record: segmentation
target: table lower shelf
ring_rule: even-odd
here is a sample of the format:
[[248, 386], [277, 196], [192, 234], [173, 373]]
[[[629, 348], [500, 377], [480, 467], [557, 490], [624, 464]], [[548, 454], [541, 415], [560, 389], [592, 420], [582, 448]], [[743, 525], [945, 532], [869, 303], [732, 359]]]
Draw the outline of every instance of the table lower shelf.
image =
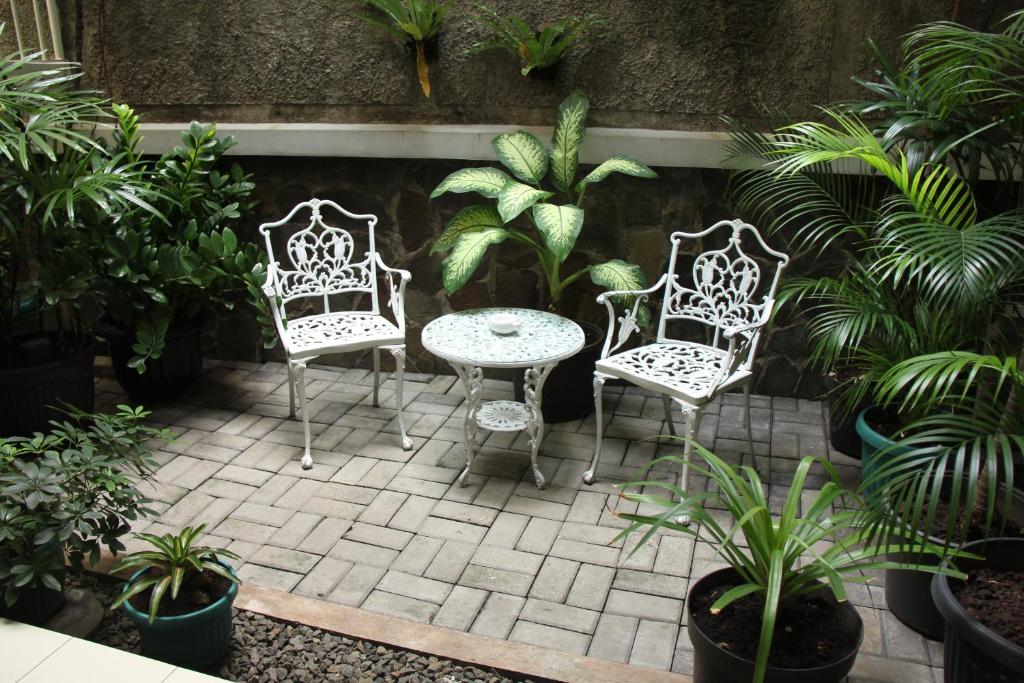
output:
[[480, 427], [491, 431], [510, 432], [525, 430], [530, 422], [531, 415], [526, 405], [520, 402], [504, 400], [483, 402], [476, 415], [476, 422]]

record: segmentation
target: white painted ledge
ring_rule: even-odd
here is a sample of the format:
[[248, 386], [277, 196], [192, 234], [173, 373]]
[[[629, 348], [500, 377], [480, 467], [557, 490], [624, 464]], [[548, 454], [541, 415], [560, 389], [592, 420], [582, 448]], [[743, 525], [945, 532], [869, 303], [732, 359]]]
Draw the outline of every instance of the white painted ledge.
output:
[[220, 679], [124, 651], [18, 622], [0, 618], [0, 683], [52, 683], [61, 682], [92, 683], [217, 683]]
[[[239, 143], [228, 154], [243, 156], [361, 157], [419, 159], [495, 160], [490, 141], [495, 135], [517, 129], [514, 125], [333, 124], [328, 123], [218, 123], [219, 135], [234, 135]], [[630, 155], [651, 166], [695, 168], [722, 168], [728, 136], [722, 132], [684, 131], [614, 128], [588, 128], [580, 159], [585, 163], [598, 163], [615, 154]], [[151, 123], [142, 125], [143, 138], [142, 147], [148, 153], [161, 153], [180, 143], [179, 133], [187, 127], [188, 123]], [[547, 141], [552, 129], [543, 127], [520, 127]]]

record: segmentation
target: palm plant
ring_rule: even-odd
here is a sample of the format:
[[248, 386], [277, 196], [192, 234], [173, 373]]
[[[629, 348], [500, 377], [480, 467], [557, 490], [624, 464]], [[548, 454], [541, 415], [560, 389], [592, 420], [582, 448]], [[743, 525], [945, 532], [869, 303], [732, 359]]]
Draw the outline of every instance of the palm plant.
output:
[[[1019, 301], [1024, 277], [1024, 216], [1015, 211], [980, 219], [969, 184], [949, 166], [927, 163], [917, 164], [898, 146], [885, 146], [856, 115], [836, 109], [824, 109], [827, 123], [808, 122], [779, 127], [766, 134], [737, 126], [731, 142], [731, 156], [743, 167], [733, 175], [732, 191], [739, 204], [768, 224], [771, 231], [789, 231], [801, 250], [843, 244], [843, 264], [839, 275], [793, 279], [781, 289], [780, 300], [791, 299], [809, 304], [812, 359], [830, 373], [841, 369], [854, 378], [844, 385], [840, 398], [849, 408], [878, 391], [882, 376], [895, 364], [914, 356], [948, 350], [1006, 349], [1007, 339], [998, 334], [1012, 305]], [[869, 170], [871, 175], [843, 174], [849, 170]]]
[[[801, 459], [794, 472], [792, 482], [779, 514], [772, 513], [765, 486], [754, 468], [745, 466], [738, 469], [694, 442], [694, 450], [704, 462], [692, 462], [689, 466], [709, 480], [716, 490], [691, 495], [672, 483], [656, 479], [623, 483], [623, 499], [660, 510], [659, 514], [616, 513], [631, 523], [615, 540], [623, 539], [636, 532], [643, 532], [633, 551], [642, 547], [660, 528], [672, 529], [713, 545], [717, 554], [734, 570], [739, 580], [710, 606], [711, 614], [719, 614], [737, 600], [752, 595], [764, 603], [753, 681], [764, 681], [779, 613], [788, 599], [825, 590], [831, 591], [838, 603], [847, 600], [845, 582], [864, 583], [870, 580], [863, 572], [889, 568], [910, 568], [908, 564], [880, 558], [900, 545], [890, 545], [888, 539], [904, 535], [900, 527], [882, 527], [877, 517], [859, 510], [860, 499], [855, 494], [845, 491], [834, 467], [826, 460], [809, 456]], [[813, 466], [821, 467], [827, 478], [818, 491], [808, 487], [808, 476]], [[910, 536], [904, 546], [922, 554], [936, 551], [927, 543]], [[723, 524], [710, 505], [725, 507], [730, 523]], [[651, 462], [649, 469], [664, 461], [682, 465], [683, 459], [670, 455]], [[956, 569], [931, 567], [928, 571], [963, 577]], [[630, 488], [641, 488], [648, 491], [660, 488], [668, 494], [629, 492]], [[684, 526], [677, 521], [688, 516], [693, 523]]]
[[29, 65], [40, 55], [19, 53], [0, 59], [0, 207], [0, 341], [0, 367], [20, 363], [17, 335], [33, 317], [36, 329], [45, 329], [44, 320], [56, 325], [58, 354], [66, 353], [84, 336], [79, 308], [93, 281], [95, 263], [90, 259], [85, 226], [115, 221], [131, 206], [153, 215], [160, 215], [148, 202], [149, 196], [138, 163], [123, 154], [110, 154], [92, 134], [93, 128], [112, 119], [106, 102], [94, 93], [72, 88], [82, 73], [68, 64], [37, 71]]
[[[489, 247], [510, 239], [534, 250], [546, 283], [548, 303], [553, 308], [559, 308], [565, 288], [588, 274], [594, 283], [611, 290], [635, 290], [644, 288], [644, 278], [639, 266], [617, 259], [585, 266], [566, 276], [561, 274], [561, 267], [573, 250], [584, 223], [583, 201], [588, 187], [616, 172], [643, 178], [658, 177], [652, 169], [630, 157], [614, 156], [605, 161], [576, 183], [580, 148], [584, 138], [589, 102], [583, 93], [576, 91], [560, 104], [549, 149], [533, 134], [522, 130], [497, 136], [491, 141], [497, 157], [516, 179], [497, 168], [466, 168], [450, 174], [432, 192], [431, 199], [446, 193], [476, 193], [496, 201], [496, 205], [474, 205], [463, 209], [453, 217], [433, 246], [432, 251], [450, 252], [443, 262], [443, 283], [446, 291], [452, 293], [461, 288], [479, 266]], [[548, 202], [557, 192], [568, 201], [561, 204]], [[550, 178], [554, 191], [542, 189], [544, 177]], [[524, 215], [529, 217], [529, 222], [512, 223]]]
[[470, 48], [468, 52], [473, 53], [496, 49], [506, 51], [518, 57], [521, 63], [521, 74], [527, 77], [532, 71], [548, 69], [561, 61], [567, 52], [573, 49], [584, 49], [603, 37], [607, 21], [593, 14], [580, 17], [569, 17], [558, 20], [535, 31], [518, 16], [501, 16], [493, 8], [480, 6], [481, 14], [475, 19], [489, 31], [487, 37]]
[[911, 435], [897, 443], [908, 451], [892, 457], [875, 478], [887, 480], [890, 512], [928, 533], [937, 533], [952, 543], [963, 542], [970, 527], [951, 514], [940, 529], [936, 512], [940, 500], [947, 500], [951, 509], [984, 513], [980, 526], [991, 530], [998, 513], [1006, 513], [1012, 504], [1014, 475], [1024, 454], [1024, 371], [1016, 358], [949, 351], [914, 357], [896, 365], [881, 379], [880, 398], [900, 403], [925, 416], [908, 426]]
[[397, 37], [404, 42], [412, 42], [416, 52], [417, 75], [424, 95], [429, 98], [431, 91], [426, 53], [426, 43], [437, 35], [451, 6], [451, 0], [360, 0], [365, 4], [377, 10], [384, 15], [383, 19], [371, 16], [363, 16], [359, 18], [371, 26]]
[[131, 569], [145, 569], [145, 575], [132, 582], [115, 600], [112, 607], [117, 608], [136, 595], [151, 589], [148, 614], [150, 625], [155, 621], [164, 595], [170, 590], [171, 598], [176, 599], [183, 584], [189, 576], [207, 571], [223, 577], [236, 584], [240, 581], [231, 570], [221, 563], [221, 559], [241, 559], [234, 553], [227, 550], [195, 545], [195, 541], [205, 528], [205, 524], [195, 528], [187, 527], [177, 535], [169, 533], [159, 536], [143, 533], [135, 534], [135, 537], [152, 545], [156, 549], [131, 553], [115, 566], [114, 572]]

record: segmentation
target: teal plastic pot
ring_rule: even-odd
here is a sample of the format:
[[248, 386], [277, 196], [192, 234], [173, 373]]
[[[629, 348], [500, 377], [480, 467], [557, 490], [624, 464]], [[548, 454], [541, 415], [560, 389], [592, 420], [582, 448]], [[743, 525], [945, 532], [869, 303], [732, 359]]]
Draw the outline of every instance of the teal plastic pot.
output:
[[[232, 582], [226, 595], [204, 608], [188, 614], [164, 617], [158, 616], [151, 625], [147, 614], [136, 609], [127, 601], [122, 604], [138, 629], [144, 655], [174, 665], [196, 670], [208, 669], [219, 663], [227, 653], [230, 646], [232, 633], [232, 605], [237, 595], [238, 585]], [[148, 570], [143, 569], [133, 575], [126, 585], [124, 591]]]
[[[887, 450], [894, 445], [893, 441], [874, 430], [867, 421], [881, 412], [877, 406], [870, 406], [859, 413], [856, 420], [856, 430], [861, 440], [861, 480], [865, 481], [876, 473], [881, 466], [890, 459], [909, 452], [911, 448], [903, 447]], [[870, 496], [884, 486], [885, 481], [878, 481], [865, 489], [865, 494]]]

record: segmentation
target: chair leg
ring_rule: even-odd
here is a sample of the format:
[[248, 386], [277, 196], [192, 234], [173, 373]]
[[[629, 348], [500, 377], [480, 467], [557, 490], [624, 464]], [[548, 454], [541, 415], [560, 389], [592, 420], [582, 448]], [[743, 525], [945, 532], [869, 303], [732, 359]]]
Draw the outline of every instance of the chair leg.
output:
[[373, 356], [373, 407], [379, 407], [379, 388], [380, 366], [380, 348], [373, 348], [372, 354]]
[[[402, 441], [402, 446], [405, 451], [412, 450], [413, 446], [411, 439], [407, 436], [403, 419], [403, 395], [404, 373], [406, 350], [404, 345], [398, 346], [388, 347], [395, 360], [396, 368], [395, 380], [396, 382], [396, 390], [395, 395], [396, 399], [397, 419]], [[375, 379], [375, 405], [377, 404], [376, 399], [377, 384]]]
[[667, 394], [663, 394], [662, 399], [666, 421], [668, 425], [670, 434], [676, 437], [676, 432], [671, 406], [671, 399]]
[[603, 386], [608, 376], [595, 371], [593, 383], [595, 404], [596, 432], [596, 438], [595, 451], [590, 469], [585, 472], [582, 477], [585, 484], [592, 484], [595, 478], [602, 447], [603, 427]]
[[[743, 386], [745, 402], [745, 420], [747, 435], [751, 464], [757, 472], [757, 463], [752, 434], [751, 405], [751, 387], [749, 382]], [[740, 463], [741, 467], [743, 463], [743, 459], [741, 454]]]
[[290, 359], [287, 359], [288, 378], [289, 400], [289, 419], [295, 419], [296, 415], [295, 408], [295, 379], [292, 364]]
[[309, 420], [309, 412], [307, 402], [304, 378], [305, 362], [304, 360], [289, 363], [294, 369], [294, 374], [296, 378], [298, 394], [299, 406], [302, 416], [304, 432], [304, 454], [301, 460], [301, 465], [303, 469], [311, 469], [313, 465], [313, 460], [311, 454], [311, 440]]
[[[686, 419], [687, 431], [687, 439], [684, 446], [680, 485], [682, 496], [687, 496], [689, 492], [689, 461], [699, 430], [702, 418], [702, 409], [690, 406], [684, 406], [683, 414]], [[687, 527], [691, 522], [690, 516], [684, 514], [676, 517], [674, 521]]]

